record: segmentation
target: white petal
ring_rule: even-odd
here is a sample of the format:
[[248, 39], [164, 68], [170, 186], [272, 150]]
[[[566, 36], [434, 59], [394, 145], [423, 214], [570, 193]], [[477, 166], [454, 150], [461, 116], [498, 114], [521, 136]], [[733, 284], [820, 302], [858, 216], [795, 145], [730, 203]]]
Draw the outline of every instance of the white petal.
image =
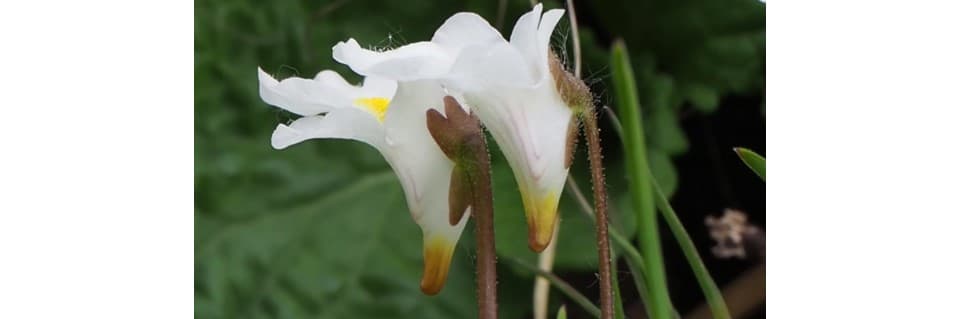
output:
[[[431, 268], [431, 264], [437, 268], [442, 268], [444, 275], [449, 264], [449, 259], [453, 249], [456, 245], [469, 219], [470, 209], [467, 210], [456, 225], [450, 225], [449, 200], [450, 180], [453, 164], [444, 157], [440, 160], [441, 153], [431, 153], [408, 159], [419, 162], [420, 169], [412, 168], [417, 172], [413, 176], [416, 180], [416, 190], [405, 187], [408, 200], [408, 206], [415, 221], [422, 230], [425, 249], [425, 270]], [[425, 273], [421, 288], [426, 291], [430, 286], [437, 288], [435, 284], [429, 284], [428, 278], [429, 274]], [[437, 254], [437, 248], [444, 248], [450, 251], [448, 255]], [[397, 164], [398, 170], [402, 166], [410, 166], [406, 164]], [[443, 277], [439, 283], [442, 287]]]
[[[538, 27], [541, 19], [542, 5], [538, 3], [532, 10], [519, 18], [511, 34], [510, 43], [514, 45], [524, 56], [527, 61], [533, 66], [537, 65], [536, 62], [540, 60], [541, 53], [538, 50]], [[534, 71], [536, 76], [541, 76], [539, 69]]]
[[422, 226], [434, 219], [448, 223], [448, 200], [450, 175], [454, 165], [439, 148], [426, 126], [426, 112], [432, 108], [443, 113], [443, 103], [444, 91], [437, 81], [431, 80], [400, 82], [397, 92], [388, 110], [384, 121], [386, 152], [390, 154], [390, 161], [401, 181], [414, 219]]
[[445, 49], [450, 53], [455, 55], [462, 48], [472, 45], [486, 45], [506, 42], [498, 31], [494, 28], [485, 19], [474, 13], [465, 12], [455, 14], [445, 21], [443, 25], [436, 31], [431, 41], [432, 42], [439, 45]]
[[390, 99], [395, 95], [398, 85], [396, 81], [390, 80], [385, 78], [374, 76], [369, 76], [364, 79], [361, 96], [365, 98], [376, 97]]
[[442, 112], [444, 91], [437, 80], [421, 80], [400, 83], [385, 117], [384, 124], [386, 135], [384, 151], [399, 179], [404, 191], [411, 216], [423, 231], [424, 249], [424, 272], [421, 283], [421, 289], [428, 294], [435, 294], [443, 287], [449, 268], [451, 257], [468, 218], [469, 208], [457, 225], [450, 225], [449, 198], [451, 176], [453, 164], [440, 149], [426, 127], [426, 112], [432, 108]]
[[543, 249], [549, 241], [556, 221], [556, 208], [568, 170], [565, 165], [567, 132], [573, 113], [564, 103], [554, 87], [552, 81], [544, 81], [534, 88], [503, 87], [487, 91], [464, 92], [464, 96], [499, 145], [513, 171], [524, 200], [524, 208], [531, 231], [529, 241], [531, 248], [538, 251]]
[[341, 42], [333, 47], [333, 56], [335, 60], [348, 66], [357, 73], [366, 76], [374, 75], [400, 81], [437, 78], [447, 72], [453, 60], [439, 45], [429, 42], [419, 42], [410, 44], [391, 50], [380, 52], [361, 48], [354, 39], [350, 39], [346, 42]]
[[418, 81], [400, 82], [389, 108], [387, 110], [384, 123], [385, 131], [393, 148], [401, 148], [405, 152], [412, 154], [421, 154], [425, 152], [436, 153], [440, 156], [444, 156], [433, 140], [426, 126], [426, 111], [432, 108], [443, 113], [443, 98], [446, 94], [437, 80], [422, 80]]
[[[432, 169], [420, 171], [415, 177], [417, 181], [417, 195], [412, 195], [410, 188], [405, 186], [408, 201], [408, 205], [415, 221], [422, 230], [424, 245], [424, 271], [421, 282], [421, 288], [424, 293], [431, 294], [437, 293], [444, 285], [454, 250], [467, 222], [470, 211], [469, 207], [456, 225], [449, 225], [449, 186], [452, 164], [448, 161], [437, 161], [433, 154], [425, 155], [414, 160], [422, 162], [424, 166], [433, 165]], [[397, 164], [398, 169], [405, 164]]]
[[278, 125], [273, 134], [271, 141], [272, 146], [277, 149], [282, 149], [308, 139], [321, 138], [351, 139], [366, 143], [378, 149], [383, 153], [384, 139], [382, 127], [372, 115], [357, 108], [339, 108], [331, 111], [325, 115], [309, 116], [298, 119], [289, 125]]
[[329, 70], [325, 70], [320, 72], [315, 76], [313, 80], [317, 82], [316, 84], [333, 89], [345, 91], [351, 91], [356, 90], [356, 86], [355, 86], [348, 82], [338, 73], [334, 71]]
[[471, 91], [486, 90], [492, 87], [504, 86], [531, 87], [539, 81], [531, 71], [532, 69], [522, 54], [512, 45], [504, 43], [486, 47], [469, 47], [460, 54], [448, 77], [449, 85], [459, 90]]
[[278, 81], [258, 67], [259, 89], [261, 98], [267, 103], [287, 110], [297, 114], [307, 116], [321, 113], [350, 104], [352, 99], [352, 95], [356, 93], [357, 88], [352, 86], [336, 73], [332, 71], [324, 71], [319, 73], [315, 79], [308, 79], [293, 77]]

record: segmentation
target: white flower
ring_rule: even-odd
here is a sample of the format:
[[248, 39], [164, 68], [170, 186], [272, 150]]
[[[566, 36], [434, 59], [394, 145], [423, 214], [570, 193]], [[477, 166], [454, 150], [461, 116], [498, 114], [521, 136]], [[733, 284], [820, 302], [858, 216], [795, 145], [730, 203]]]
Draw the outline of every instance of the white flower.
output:
[[466, 224], [469, 207], [455, 225], [451, 225], [448, 197], [453, 164], [439, 149], [426, 127], [426, 111], [432, 107], [443, 113], [444, 91], [437, 81], [429, 80], [398, 82], [375, 77], [367, 77], [362, 86], [352, 86], [334, 71], [321, 71], [314, 79], [290, 78], [279, 81], [259, 69], [260, 96], [267, 103], [303, 116], [288, 125], [278, 125], [272, 136], [272, 146], [281, 149], [308, 139], [321, 138], [352, 139], [371, 145], [381, 153], [399, 178], [412, 217], [423, 231], [424, 249], [424, 271], [420, 288], [427, 294], [436, 294], [444, 285], [455, 246]]
[[584, 85], [564, 71], [549, 49], [551, 35], [564, 10], [554, 9], [542, 14], [542, 5], [538, 4], [518, 20], [508, 42], [483, 18], [471, 13], [458, 13], [447, 20], [436, 32], [430, 42], [419, 42], [388, 51], [380, 52], [362, 49], [353, 38], [334, 47], [333, 57], [361, 74], [401, 80], [438, 79], [463, 99], [478, 116], [497, 142], [512, 168], [522, 196], [529, 232], [528, 245], [535, 251], [541, 251], [549, 244], [557, 219], [557, 207], [567, 174], [577, 127], [574, 109], [589, 108], [592, 98]]

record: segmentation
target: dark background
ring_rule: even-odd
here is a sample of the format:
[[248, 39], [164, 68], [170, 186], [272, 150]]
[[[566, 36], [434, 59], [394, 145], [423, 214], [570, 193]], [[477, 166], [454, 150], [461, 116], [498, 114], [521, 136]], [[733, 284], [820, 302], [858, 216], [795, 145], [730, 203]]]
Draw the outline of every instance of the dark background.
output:
[[[279, 152], [269, 147], [271, 129], [293, 117], [258, 100], [256, 72], [258, 66], [280, 78], [291, 76], [311, 77], [323, 69], [334, 69], [355, 82], [359, 78], [331, 59], [330, 47], [353, 36], [362, 44], [388, 48], [426, 39], [451, 13], [474, 10], [498, 27], [499, 1], [310, 1], [200, 0], [195, 2], [195, 309], [197, 318], [475, 318], [472, 231], [465, 231], [457, 249], [448, 284], [437, 297], [419, 294], [420, 233], [408, 216], [399, 186], [379, 154], [361, 143], [328, 140], [307, 142]], [[752, 223], [762, 227], [765, 221], [765, 184], [742, 164], [731, 149], [740, 145], [765, 154], [765, 40], [764, 3], [750, 0], [717, 2], [706, 0], [654, 1], [576, 1], [583, 51], [583, 74], [600, 102], [616, 111], [609, 82], [609, 47], [613, 40], [622, 37], [630, 51], [641, 100], [651, 166], [718, 285], [724, 288], [743, 276], [762, 278], [762, 258], [754, 254], [746, 259], [721, 259], [713, 256], [704, 217], [721, 215], [725, 207], [744, 210]], [[498, 150], [493, 149], [497, 237], [502, 318], [531, 318], [532, 275], [513, 264], [517, 260], [535, 263], [535, 255], [526, 248], [526, 231], [515, 183]], [[589, 297], [596, 299], [596, 255], [591, 225], [567, 194], [561, 201], [562, 222], [555, 271]], [[702, 293], [670, 231], [661, 223], [669, 286], [674, 305], [686, 317], [703, 304]], [[634, 226], [627, 202], [620, 141], [601, 112], [602, 133], [614, 226], [632, 235]], [[749, 292], [725, 296], [736, 317], [763, 318], [763, 280], [746, 285]], [[618, 269], [628, 315], [643, 315], [625, 266]], [[508, 36], [514, 20], [530, 8], [529, 1], [505, 1], [501, 31]], [[565, 19], [554, 34], [554, 47], [570, 62], [569, 24]], [[589, 317], [563, 296], [552, 290], [551, 313], [565, 303], [573, 318]], [[571, 172], [589, 194], [585, 154], [579, 154]], [[547, 8], [563, 7], [564, 3], [547, 1]], [[760, 305], [737, 310], [740, 303]]]

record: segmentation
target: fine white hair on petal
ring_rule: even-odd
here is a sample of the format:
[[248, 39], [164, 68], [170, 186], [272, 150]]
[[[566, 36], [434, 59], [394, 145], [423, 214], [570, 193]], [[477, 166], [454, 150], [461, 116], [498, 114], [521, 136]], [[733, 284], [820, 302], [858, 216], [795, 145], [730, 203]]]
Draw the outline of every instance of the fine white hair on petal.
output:
[[324, 115], [309, 116], [298, 119], [288, 125], [278, 125], [271, 138], [271, 145], [277, 149], [283, 149], [297, 143], [310, 139], [329, 138], [357, 140], [366, 143], [383, 152], [384, 148], [384, 137], [383, 128], [373, 116], [362, 110], [350, 107], [335, 109]]

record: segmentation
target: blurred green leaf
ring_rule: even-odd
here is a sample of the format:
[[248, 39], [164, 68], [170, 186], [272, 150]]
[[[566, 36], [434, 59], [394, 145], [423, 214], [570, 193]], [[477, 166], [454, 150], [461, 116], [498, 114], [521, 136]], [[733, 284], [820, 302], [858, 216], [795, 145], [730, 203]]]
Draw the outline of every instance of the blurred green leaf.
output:
[[684, 91], [687, 98], [691, 101], [692, 105], [701, 111], [708, 113], [715, 111], [719, 105], [719, 98], [717, 89], [709, 86], [696, 83], [691, 83], [685, 87]]
[[672, 194], [678, 188], [678, 178], [675, 166], [666, 153], [656, 148], [648, 148], [647, 155], [652, 174], [656, 181], [663, 187], [665, 194]]
[[[690, 110], [708, 113], [716, 111], [723, 97], [729, 95], [762, 92], [764, 87], [765, 63], [765, 4], [755, 0], [737, 0], [721, 2], [706, 0], [685, 0], [673, 1], [651, 0], [608, 0], [585, 2], [598, 19], [599, 28], [609, 31], [611, 37], [621, 37], [629, 47], [637, 85], [638, 99], [643, 108], [643, 123], [650, 152], [658, 152], [668, 156], [667, 160], [687, 152], [689, 145], [680, 123]], [[662, 159], [651, 160], [656, 175], [676, 175], [675, 169], [662, 163]], [[600, 60], [587, 59], [585, 69], [607, 67], [605, 58]], [[675, 188], [660, 176], [656, 176], [664, 189], [666, 195], [670, 196]], [[592, 56], [606, 49], [586, 47], [584, 56]], [[588, 35], [592, 32], [588, 30], [580, 33]]]
[[[589, 2], [590, 7], [601, 17], [600, 23], [617, 36], [622, 37], [630, 47], [636, 63], [638, 82], [643, 86], [651, 56], [655, 63], [656, 71], [671, 74], [680, 88], [693, 84], [713, 88], [718, 94], [756, 90], [762, 87], [765, 64], [765, 3], [753, 0], [736, 0], [720, 2], [705, 0], [660, 1], [656, 0], [611, 0]], [[649, 101], [640, 101], [645, 105], [649, 105]]]
[[197, 249], [195, 274], [196, 314], [211, 318], [264, 317], [364, 318], [387, 317], [435, 318], [468, 317], [474, 314], [475, 305], [468, 249], [458, 248], [447, 285], [442, 293], [434, 297], [424, 296], [419, 290], [421, 253], [420, 232], [404, 208], [402, 194], [392, 172], [382, 171], [352, 178], [330, 193], [306, 204], [288, 209], [278, 209], [252, 219], [228, 223], [216, 229]]
[[756, 174], [763, 180], [765, 181], [765, 158], [761, 156], [752, 150], [740, 147], [738, 147], [733, 149], [742, 161]]

